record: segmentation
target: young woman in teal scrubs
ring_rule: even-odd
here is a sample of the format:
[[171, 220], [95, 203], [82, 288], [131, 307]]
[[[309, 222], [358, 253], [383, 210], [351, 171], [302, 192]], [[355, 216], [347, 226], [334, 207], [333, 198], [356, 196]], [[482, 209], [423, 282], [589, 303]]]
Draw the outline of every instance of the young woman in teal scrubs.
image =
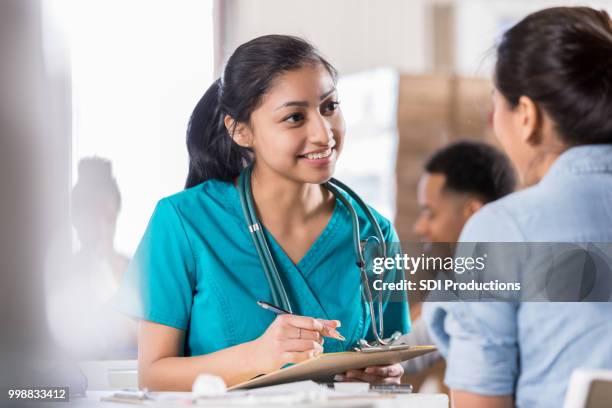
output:
[[[194, 109], [186, 137], [191, 162], [185, 191], [160, 200], [129, 268], [119, 298], [129, 313], [141, 319], [139, 338], [139, 386], [159, 390], [188, 390], [199, 373], [209, 373], [222, 377], [229, 386], [326, 352], [350, 350], [360, 338], [371, 338], [370, 316], [361, 299], [360, 278], [352, 242], [352, 223], [346, 207], [321, 185], [331, 178], [344, 141], [345, 127], [336, 89], [336, 71], [308, 42], [290, 36], [264, 36], [239, 46], [228, 61], [222, 77], [213, 83]], [[248, 164], [253, 166], [251, 182], [256, 209], [294, 309], [294, 315], [276, 315], [257, 306], [256, 300], [270, 301], [271, 293], [241, 209], [236, 179]], [[400, 364], [346, 372], [337, 379], [398, 383], [403, 371]], [[384, 312], [386, 333], [410, 330], [407, 302], [387, 301]], [[373, 210], [388, 242], [399, 241], [391, 223]], [[360, 219], [363, 240], [375, 233], [360, 207], [351, 199]], [[138, 297], [128, 290], [138, 288]]]

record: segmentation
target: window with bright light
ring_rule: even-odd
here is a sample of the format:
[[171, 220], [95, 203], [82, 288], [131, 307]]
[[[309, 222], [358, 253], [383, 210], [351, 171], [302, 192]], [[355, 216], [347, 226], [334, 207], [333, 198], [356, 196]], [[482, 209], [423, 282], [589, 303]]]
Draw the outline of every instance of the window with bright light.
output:
[[74, 230], [74, 254], [47, 271], [47, 316], [51, 332], [59, 347], [76, 357], [86, 359], [136, 359], [136, 323], [111, 308], [112, 299], [158, 200], [183, 189], [188, 169], [188, 157], [185, 142], [187, 124], [193, 109], [213, 80], [213, 0], [45, 0], [44, 17], [59, 32], [69, 51], [56, 46], [51, 30], [43, 31], [48, 53], [68, 54], [72, 105], [72, 172], [71, 219]]
[[73, 169], [72, 184], [77, 183], [78, 163], [82, 158], [97, 156], [109, 160], [121, 194], [121, 209], [117, 224], [115, 242], [117, 250], [131, 257], [141, 237], [157, 200], [182, 189], [187, 174], [188, 158], [185, 143], [186, 126], [192, 109], [212, 81], [213, 69], [213, 0], [51, 0], [65, 27], [69, 43], [72, 75], [73, 121], [72, 158]]

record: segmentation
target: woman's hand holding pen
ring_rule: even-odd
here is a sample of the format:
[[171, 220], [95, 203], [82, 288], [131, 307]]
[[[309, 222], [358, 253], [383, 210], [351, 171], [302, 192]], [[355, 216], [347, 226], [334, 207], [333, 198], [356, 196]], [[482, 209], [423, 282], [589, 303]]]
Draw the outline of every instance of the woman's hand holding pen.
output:
[[277, 317], [260, 337], [253, 341], [254, 350], [253, 357], [255, 361], [262, 374], [276, 370], [289, 363], [297, 363], [317, 356], [323, 352], [324, 337], [331, 337], [341, 340], [345, 340], [336, 329], [340, 326], [340, 322], [336, 320], [326, 320], [303, 316], [288, 314], [277, 315]]

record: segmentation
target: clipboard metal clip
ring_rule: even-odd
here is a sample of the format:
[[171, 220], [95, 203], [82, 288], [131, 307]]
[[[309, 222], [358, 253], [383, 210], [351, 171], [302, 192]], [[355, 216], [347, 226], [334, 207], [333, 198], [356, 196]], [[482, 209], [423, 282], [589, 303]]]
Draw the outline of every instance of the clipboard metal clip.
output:
[[380, 344], [377, 340], [370, 344], [364, 339], [360, 339], [358, 342], [358, 346], [354, 347], [354, 351], [367, 353], [394, 350], [410, 349], [411, 345], [405, 343], [403, 339], [401, 338], [402, 334], [397, 331], [392, 334], [392, 336], [384, 340], [384, 344]]

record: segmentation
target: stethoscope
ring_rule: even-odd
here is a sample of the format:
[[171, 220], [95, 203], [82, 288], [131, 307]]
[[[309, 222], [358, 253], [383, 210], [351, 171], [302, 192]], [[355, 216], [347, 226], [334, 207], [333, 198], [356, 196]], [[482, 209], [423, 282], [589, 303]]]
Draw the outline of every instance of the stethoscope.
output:
[[[360, 239], [360, 229], [358, 216], [353, 206], [340, 191], [342, 190], [358, 203], [373, 227], [375, 235], [365, 241], [374, 240], [380, 249], [384, 258], [387, 254], [387, 249], [382, 231], [380, 226], [368, 207], [356, 193], [340, 181], [333, 178], [323, 185], [338, 199], [343, 203], [350, 213], [353, 233], [353, 244], [356, 257], [356, 264], [359, 269], [362, 282], [362, 293], [369, 308], [371, 319], [371, 325], [377, 344], [370, 345], [363, 339], [359, 340], [361, 352], [368, 348], [373, 352], [376, 348], [387, 347], [400, 336], [397, 332], [389, 339], [384, 339], [383, 298], [382, 288], [378, 292], [377, 309], [374, 305], [374, 299], [370, 288], [366, 262]], [[265, 234], [257, 216], [253, 200], [251, 185], [252, 166], [248, 166], [241, 173], [238, 179], [238, 189], [244, 215], [266, 278], [270, 287], [273, 302], [290, 313], [292, 313], [292, 308], [283, 283], [270, 250]], [[381, 279], [385, 278], [383, 273]]]

